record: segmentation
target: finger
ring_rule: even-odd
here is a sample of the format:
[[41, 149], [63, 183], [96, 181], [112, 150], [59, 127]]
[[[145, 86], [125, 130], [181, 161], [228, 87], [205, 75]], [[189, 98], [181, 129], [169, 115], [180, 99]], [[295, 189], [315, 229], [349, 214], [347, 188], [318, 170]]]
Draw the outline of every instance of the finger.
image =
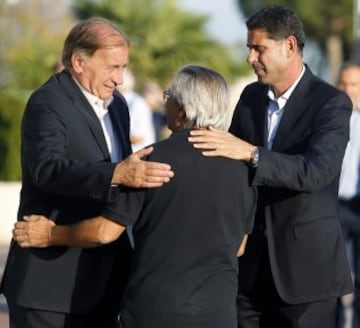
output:
[[147, 147], [149, 148], [146, 148], [139, 150], [138, 151], [133, 154], [136, 155], [140, 158], [150, 154], [153, 150], [155, 148], [151, 147]]
[[171, 177], [166, 174], [162, 174], [161, 172], [156, 172], [158, 173], [149, 173], [143, 177], [143, 183], [165, 183], [170, 181]]
[[218, 146], [213, 143], [205, 142], [197, 143], [197, 142], [193, 144], [193, 147], [199, 149], [205, 149], [212, 150], [216, 150], [217, 147]]
[[164, 184], [169, 182], [170, 181], [170, 177], [164, 176], [165, 177], [153, 176], [145, 176], [141, 182], [140, 185], [144, 188], [153, 188], [160, 187]]
[[203, 129], [193, 129], [195, 130], [191, 130], [190, 133], [191, 136], [208, 136], [212, 134], [212, 131]]
[[156, 188], [160, 187], [164, 185], [164, 183], [157, 182], [151, 183], [152, 182], [147, 182], [145, 183], [144, 183], [142, 187], [145, 188], [151, 189], [152, 188]]
[[217, 150], [213, 150], [211, 151], [203, 151], [202, 154], [203, 156], [210, 157], [215, 157], [220, 156], [220, 154]]
[[23, 216], [24, 221], [29, 222], [35, 222], [39, 220], [40, 220], [41, 216], [37, 215], [31, 215], [29, 216]]
[[147, 175], [162, 176], [173, 176], [173, 171], [171, 171], [171, 167], [169, 164], [156, 162], [144, 162], [145, 166], [147, 171], [146, 172]]
[[208, 130], [210, 131], [217, 132], [224, 132], [220, 130], [215, 128], [212, 126], [208, 126]]
[[22, 242], [28, 239], [26, 238], [25, 234], [17, 234], [14, 239], [18, 242]]
[[18, 245], [23, 248], [27, 248], [31, 247], [31, 244], [27, 241], [20, 241], [19, 240]]
[[208, 146], [212, 147], [212, 146], [223, 143], [225, 139], [224, 136], [214, 135], [203, 135], [201, 136], [192, 136], [188, 138], [188, 141], [194, 143], [208, 144]]
[[16, 237], [20, 236], [24, 236], [26, 234], [26, 230], [22, 229], [15, 228], [17, 229], [13, 229], [13, 236], [17, 236]]
[[22, 221], [18, 221], [20, 222], [15, 223], [15, 228], [18, 229], [25, 229], [28, 224], [29, 223]]

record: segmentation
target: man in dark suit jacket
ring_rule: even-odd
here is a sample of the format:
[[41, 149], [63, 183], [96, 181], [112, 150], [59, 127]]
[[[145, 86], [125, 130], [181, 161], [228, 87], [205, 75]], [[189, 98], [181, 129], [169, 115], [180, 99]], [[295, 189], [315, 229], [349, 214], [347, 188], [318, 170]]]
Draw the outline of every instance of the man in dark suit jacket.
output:
[[335, 310], [337, 298], [352, 291], [352, 283], [337, 215], [338, 208], [337, 197], [339, 173], [349, 133], [349, 119], [352, 106], [348, 96], [314, 76], [301, 60], [305, 38], [301, 21], [293, 11], [280, 6], [270, 6], [256, 13], [247, 21], [249, 54], [248, 61], [254, 68], [258, 81], [245, 88], [236, 107], [229, 133], [214, 130], [206, 131], [194, 131], [190, 141], [195, 142], [194, 147], [210, 149], [202, 153], [207, 156], [223, 156], [246, 161], [253, 169], [252, 186], [258, 186], [259, 194], [254, 231], [249, 237], [245, 254], [239, 261], [238, 319], [240, 328], [269, 327], [330, 328], [335, 327]]
[[[22, 125], [22, 186], [18, 220], [31, 213], [41, 213], [49, 215], [57, 223], [70, 224], [74, 218], [84, 219], [101, 214], [107, 204], [113, 201], [113, 188], [122, 185], [137, 187], [157, 187], [168, 181], [172, 174], [167, 164], [142, 162], [141, 157], [149, 154], [153, 149], [143, 150], [131, 155], [129, 136], [129, 118], [127, 106], [122, 96], [116, 92], [117, 85], [122, 83], [122, 73], [128, 62], [128, 42], [124, 34], [108, 21], [100, 18], [94, 18], [79, 23], [71, 30], [64, 44], [62, 59], [65, 70], [53, 76], [31, 96], [25, 110]], [[121, 291], [125, 282], [131, 248], [126, 234], [109, 246], [90, 250], [77, 248], [55, 247], [45, 249], [21, 249], [13, 242], [10, 249], [1, 289], [8, 301], [11, 327], [37, 328], [84, 327], [116, 327]]]

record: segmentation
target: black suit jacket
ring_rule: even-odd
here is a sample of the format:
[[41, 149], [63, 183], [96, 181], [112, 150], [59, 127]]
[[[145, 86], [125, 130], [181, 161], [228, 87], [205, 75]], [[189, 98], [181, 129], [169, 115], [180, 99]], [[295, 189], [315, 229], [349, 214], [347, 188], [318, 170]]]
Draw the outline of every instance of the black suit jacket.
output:
[[[111, 180], [115, 164], [110, 162], [110, 157], [100, 123], [91, 106], [69, 73], [65, 71], [53, 76], [40, 88], [32, 94], [24, 112], [21, 131], [22, 185], [18, 219], [29, 214], [43, 214], [52, 217], [58, 224], [66, 224], [101, 214], [107, 203], [111, 201]], [[2, 288], [8, 302], [25, 307], [54, 311], [79, 313], [88, 311], [98, 306], [109, 286], [114, 296], [114, 301], [119, 299], [123, 282], [121, 276], [116, 276], [117, 286], [110, 283], [110, 276], [126, 273], [127, 264], [122, 262], [122, 272], [114, 274], [118, 261], [127, 260], [130, 250], [127, 235], [123, 234], [121, 239], [108, 246], [94, 249], [55, 247], [43, 249], [22, 249], [12, 242], [5, 271]], [[113, 126], [121, 147], [123, 157], [131, 153], [129, 138], [129, 119], [127, 106], [120, 94], [115, 94], [109, 109]], [[118, 254], [125, 256], [122, 260]]]
[[345, 294], [352, 290], [352, 283], [337, 215], [338, 204], [337, 199], [339, 173], [349, 133], [349, 121], [352, 105], [348, 97], [342, 92], [315, 77], [307, 67], [304, 75], [288, 100], [271, 151], [266, 149], [267, 125], [268, 87], [257, 82], [250, 85], [245, 88], [237, 105], [230, 130], [236, 135], [260, 147], [260, 158], [258, 167], [253, 171], [252, 185], [259, 187], [259, 198], [254, 233], [250, 236], [245, 255], [240, 260], [240, 292], [246, 292], [253, 285], [261, 250], [261, 243], [257, 237], [265, 234], [272, 273], [278, 293], [285, 302], [294, 304], [321, 300]]

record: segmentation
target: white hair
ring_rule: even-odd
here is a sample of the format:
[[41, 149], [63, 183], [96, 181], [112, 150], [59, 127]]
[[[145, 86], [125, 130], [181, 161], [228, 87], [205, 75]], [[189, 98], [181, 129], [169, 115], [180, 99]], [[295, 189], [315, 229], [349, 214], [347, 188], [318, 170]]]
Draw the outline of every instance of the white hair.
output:
[[230, 100], [229, 91], [225, 79], [217, 72], [205, 67], [194, 65], [189, 65], [181, 67], [176, 74], [172, 84], [171, 93], [177, 103], [183, 106], [186, 114], [185, 127], [195, 127], [202, 128], [212, 126], [218, 129], [226, 131], [230, 125], [232, 113], [230, 106]]

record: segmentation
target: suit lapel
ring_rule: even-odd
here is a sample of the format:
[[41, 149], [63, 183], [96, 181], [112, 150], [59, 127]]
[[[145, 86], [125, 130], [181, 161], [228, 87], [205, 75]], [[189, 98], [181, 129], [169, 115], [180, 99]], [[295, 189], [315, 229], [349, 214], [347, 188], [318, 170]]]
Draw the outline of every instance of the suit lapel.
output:
[[110, 156], [101, 124], [93, 109], [86, 98], [83, 94], [78, 86], [71, 76], [68, 72], [65, 71], [59, 75], [59, 79], [60, 83], [65, 90], [69, 97], [75, 105], [83, 115], [95, 140], [103, 154], [104, 158], [110, 158]]
[[259, 109], [257, 114], [256, 112], [256, 114], [258, 118], [259, 119], [255, 120], [255, 128], [257, 132], [258, 130], [258, 139], [259, 137], [258, 143], [262, 146], [268, 145], [267, 144], [267, 137], [268, 133], [267, 120], [267, 113], [268, 101], [265, 97], [261, 97], [262, 101], [260, 102], [259, 103], [258, 107]]
[[267, 109], [268, 105], [267, 88], [262, 85], [262, 88], [257, 96], [253, 100], [255, 105], [250, 106], [251, 110], [251, 115], [253, 116], [252, 121], [254, 122], [255, 138], [256, 138], [255, 143], [256, 145], [265, 146], [267, 145]]
[[291, 132], [294, 128], [299, 120], [299, 119], [304, 113], [304, 108], [308, 108], [303, 103], [309, 101], [308, 93], [312, 78], [312, 74], [307, 67], [306, 70], [302, 78], [292, 93], [285, 106], [284, 113], [275, 136], [272, 148], [274, 150], [282, 150], [285, 145], [286, 145], [286, 141]]
[[126, 122], [125, 123], [126, 118], [125, 117], [121, 117], [121, 112], [125, 109], [121, 107], [126, 105], [122, 103], [115, 97], [114, 100], [109, 107], [109, 112], [111, 119], [114, 131], [117, 137], [119, 144], [121, 154], [121, 158], [124, 158], [128, 156], [130, 152], [128, 145], [128, 139], [125, 134], [126, 128], [125, 130]]

